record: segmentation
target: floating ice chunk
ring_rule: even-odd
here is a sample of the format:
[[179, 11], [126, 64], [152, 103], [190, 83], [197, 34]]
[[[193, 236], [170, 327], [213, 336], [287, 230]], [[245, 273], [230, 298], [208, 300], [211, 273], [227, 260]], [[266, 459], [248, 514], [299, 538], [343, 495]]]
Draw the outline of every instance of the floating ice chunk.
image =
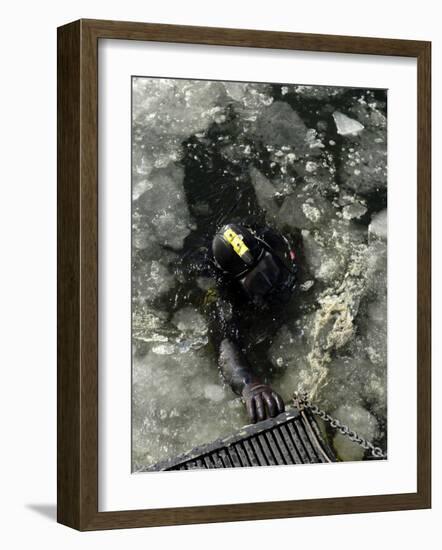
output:
[[133, 218], [132, 233], [132, 244], [135, 249], [140, 250], [148, 250], [149, 259], [156, 259], [161, 253], [159, 250], [158, 242], [155, 234], [148, 229], [148, 223], [146, 219], [141, 219], [134, 214]]
[[350, 107], [348, 111], [349, 115], [355, 118], [360, 122], [363, 123], [366, 129], [386, 129], [387, 125], [387, 118], [377, 107], [376, 101], [370, 104], [360, 102], [359, 104], [354, 104]]
[[238, 118], [238, 122], [242, 127], [244, 131], [248, 131], [249, 127], [254, 124], [262, 112], [273, 102], [272, 89], [270, 85], [264, 84], [225, 82], [223, 84], [226, 94], [227, 103], [232, 104]]
[[291, 87], [291, 91], [303, 99], [311, 99], [319, 101], [327, 101], [334, 97], [338, 97], [346, 93], [346, 89], [333, 86], [318, 86], [300, 85], [296, 85]]
[[[321, 407], [331, 414], [343, 404], [350, 404], [354, 407], [358, 405], [363, 407], [365, 403], [370, 402], [370, 412], [376, 411], [380, 418], [385, 416], [386, 396], [386, 389], [385, 382], [386, 369], [372, 364], [366, 357], [366, 344], [361, 341], [361, 354], [354, 347], [351, 356], [340, 357], [338, 352], [332, 359], [328, 366], [327, 383], [316, 396], [315, 401], [321, 403]], [[311, 377], [315, 374], [312, 368]]]
[[135, 128], [139, 124], [150, 130], [143, 135], [143, 143], [148, 144], [153, 143], [158, 135], [164, 143], [166, 136], [184, 137], [205, 129], [218, 113], [220, 108], [225, 102], [225, 87], [219, 82], [159, 79], [155, 78], [136, 77], [133, 81], [133, 117]]
[[305, 351], [302, 346], [302, 341], [300, 333], [291, 330], [284, 324], [274, 337], [273, 342], [268, 351], [268, 356], [272, 364], [278, 369], [280, 369], [288, 365], [293, 367], [296, 363], [299, 357], [303, 357], [305, 355]]
[[315, 172], [318, 168], [318, 164], [317, 163], [312, 161], [308, 161], [305, 166], [306, 171], [310, 173], [311, 173]]
[[[343, 424], [348, 426], [352, 430], [356, 432], [362, 437], [371, 441], [378, 435], [378, 424], [376, 418], [363, 408], [357, 405], [342, 405], [332, 414]], [[361, 446], [351, 440], [347, 437], [339, 433], [334, 438], [333, 444], [340, 458], [345, 461], [361, 460], [363, 458], [365, 451]]]
[[159, 310], [152, 311], [148, 310], [147, 311], [143, 308], [138, 307], [134, 307], [133, 314], [133, 327], [139, 326], [143, 326], [146, 330], [153, 331], [160, 328], [163, 324], [166, 317], [167, 319], [167, 314]]
[[188, 333], [193, 333], [199, 335], [206, 335], [208, 328], [205, 318], [192, 306], [185, 306], [185, 307], [176, 312], [172, 318], [172, 322], [181, 332]]
[[316, 272], [316, 276], [319, 280], [328, 281], [332, 280], [336, 274], [339, 268], [339, 264], [337, 259], [331, 257], [327, 257], [321, 264], [319, 268]]
[[146, 179], [139, 179], [137, 182], [135, 177], [134, 180], [132, 191], [132, 200], [135, 200], [139, 198], [151, 185], [151, 183]]
[[224, 86], [227, 93], [231, 98], [237, 101], [241, 101], [245, 95], [248, 85], [247, 83], [227, 82], [223, 82]]
[[262, 114], [257, 121], [256, 128], [256, 137], [261, 140], [265, 145], [276, 147], [289, 146], [301, 152], [306, 151], [306, 145], [305, 140], [307, 133], [307, 127], [298, 114], [291, 108], [289, 104], [281, 101], [276, 101], [264, 110]]
[[382, 302], [374, 302], [368, 305], [368, 313], [369, 319], [375, 323], [380, 324], [385, 324], [386, 320], [386, 304], [383, 300]]
[[345, 136], [349, 135], [353, 135], [357, 134], [364, 129], [363, 125], [357, 121], [345, 115], [338, 111], [334, 111], [333, 116], [337, 129], [338, 134]]
[[319, 209], [312, 205], [305, 202], [302, 206], [302, 210], [304, 214], [308, 219], [314, 223], [316, 223], [320, 220], [321, 216], [321, 213]]
[[310, 149], [323, 148], [325, 147], [321, 140], [317, 137], [317, 131], [314, 129], [308, 129], [306, 133], [305, 139]]
[[310, 231], [303, 230], [302, 233], [306, 262], [312, 274], [318, 279], [324, 281], [331, 281], [337, 274], [340, 268], [340, 264], [337, 251], [332, 248], [327, 249], [317, 242]]
[[[385, 368], [387, 363], [387, 326], [386, 322], [377, 322], [368, 327], [365, 335], [366, 341], [366, 345], [365, 347], [367, 355], [373, 365], [378, 367]], [[385, 321], [386, 319], [386, 307], [385, 310]]]
[[175, 353], [175, 347], [172, 343], [166, 342], [168, 343], [164, 343], [158, 344], [152, 347], [152, 352], [158, 355], [171, 355]]
[[164, 324], [168, 316], [167, 314], [159, 310], [151, 311], [148, 308], [146, 311], [146, 306], [144, 298], [140, 302], [134, 300], [132, 318], [132, 337], [134, 341], [134, 350], [137, 350], [139, 342], [150, 343], [165, 343], [169, 341]]
[[154, 463], [167, 457], [173, 457], [194, 447], [221, 437], [227, 436], [248, 422], [245, 410], [240, 400], [229, 390], [224, 391], [216, 367], [205, 353], [191, 350], [184, 354], [160, 355], [150, 351], [142, 357], [134, 357], [133, 368], [132, 417], [134, 462], [134, 467]]
[[304, 292], [307, 292], [314, 285], [314, 281], [312, 280], [308, 280], [301, 284], [300, 286], [300, 290]]
[[204, 396], [208, 399], [215, 402], [219, 402], [223, 400], [225, 396], [225, 394], [223, 389], [220, 385], [210, 384], [209, 384], [204, 387]]
[[153, 260], [145, 263], [142, 270], [137, 270], [133, 275], [134, 296], [139, 300], [143, 300], [151, 302], [165, 294], [175, 285], [175, 277], [168, 271], [167, 267], [158, 261]]
[[189, 336], [181, 337], [177, 338], [176, 345], [176, 351], [180, 353], [185, 354], [192, 350], [198, 350], [202, 348], [207, 345], [208, 341], [208, 335], [191, 335]]
[[345, 220], [357, 219], [364, 215], [367, 211], [367, 207], [362, 204], [358, 202], [355, 202], [355, 203], [345, 206], [342, 211], [343, 217]]
[[151, 173], [150, 178], [151, 185], [139, 198], [136, 202], [136, 212], [139, 216], [136, 233], [140, 248], [154, 237], [160, 244], [165, 245], [177, 250], [182, 248], [184, 240], [190, 232], [191, 220], [187, 205], [183, 186], [184, 172], [183, 168], [177, 164], [171, 163], [165, 168], [157, 169]]
[[142, 179], [148, 177], [152, 169], [166, 166], [172, 161], [180, 160], [183, 139], [197, 132], [204, 132], [212, 122], [222, 119], [224, 115], [223, 109], [228, 99], [222, 82], [209, 82], [155, 78], [135, 77], [133, 81], [133, 155], [134, 199], [143, 192], [146, 181], [138, 185], [137, 175], [143, 175]]
[[387, 220], [388, 222], [387, 215], [387, 209], [386, 209], [378, 213], [373, 216], [370, 224], [368, 229], [370, 238], [375, 238], [383, 240], [387, 240], [387, 233], [388, 227]]
[[359, 195], [378, 193], [387, 188], [387, 149], [385, 145], [381, 146], [374, 141], [379, 135], [386, 139], [386, 129], [378, 128], [379, 129], [367, 128], [359, 134], [354, 142], [354, 147], [347, 149], [346, 144], [342, 147], [340, 152], [341, 162], [338, 172], [342, 183], [342, 187], [351, 189]]
[[251, 167], [250, 172], [251, 180], [255, 191], [259, 206], [272, 216], [276, 215], [279, 209], [274, 199], [277, 191], [275, 187], [260, 171], [253, 167]]
[[321, 220], [322, 214], [321, 210], [319, 206], [319, 201], [313, 204], [304, 202], [305, 198], [304, 196], [294, 194], [287, 197], [276, 215], [278, 225], [283, 229], [284, 227], [306, 229], [311, 229]]

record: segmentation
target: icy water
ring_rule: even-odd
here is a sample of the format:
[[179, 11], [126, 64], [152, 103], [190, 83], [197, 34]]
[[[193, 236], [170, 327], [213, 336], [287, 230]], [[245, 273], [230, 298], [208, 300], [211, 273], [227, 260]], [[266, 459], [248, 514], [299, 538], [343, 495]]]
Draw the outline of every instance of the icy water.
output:
[[[284, 233], [294, 244], [300, 261], [299, 288], [287, 308], [287, 321], [271, 338], [271, 345], [262, 350], [258, 343], [251, 361], [259, 368], [265, 368], [271, 382], [289, 404], [293, 391], [306, 391], [314, 402], [371, 441], [386, 449], [387, 357], [387, 148], [386, 92], [381, 90], [133, 78], [133, 247], [132, 270], [133, 330], [133, 471], [236, 431], [248, 422], [241, 400], [222, 383], [202, 306], [214, 283], [205, 276], [191, 276], [184, 268], [196, 250], [205, 252], [216, 227], [234, 217], [250, 221], [265, 222]], [[364, 450], [341, 436], [327, 432], [340, 460], [359, 460], [364, 458]]]

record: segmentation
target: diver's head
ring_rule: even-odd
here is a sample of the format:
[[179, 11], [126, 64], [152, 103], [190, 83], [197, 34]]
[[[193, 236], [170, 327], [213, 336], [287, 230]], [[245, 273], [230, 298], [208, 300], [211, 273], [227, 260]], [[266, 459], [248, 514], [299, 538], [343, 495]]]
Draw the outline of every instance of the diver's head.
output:
[[238, 224], [227, 224], [220, 229], [213, 238], [212, 247], [213, 255], [216, 265], [225, 273], [237, 280], [249, 298], [258, 305], [262, 305], [275, 299], [285, 301], [290, 295], [295, 285], [295, 265], [290, 261], [291, 255], [287, 241], [283, 239], [287, 246], [285, 252], [277, 251], [271, 248], [264, 240], [260, 238], [250, 229]]

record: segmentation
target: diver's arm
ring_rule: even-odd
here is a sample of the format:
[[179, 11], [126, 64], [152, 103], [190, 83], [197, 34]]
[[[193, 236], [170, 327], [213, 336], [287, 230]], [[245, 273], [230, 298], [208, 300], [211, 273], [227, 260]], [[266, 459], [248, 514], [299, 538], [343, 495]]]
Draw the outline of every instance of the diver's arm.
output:
[[221, 343], [219, 353], [219, 365], [225, 381], [229, 384], [234, 392], [242, 397], [245, 403], [248, 415], [252, 423], [263, 420], [268, 417], [274, 417], [284, 411], [284, 403], [281, 397], [268, 385], [260, 381], [256, 376], [246, 358], [236, 343], [232, 340], [224, 339]]
[[241, 337], [238, 322], [231, 302], [222, 299], [212, 300], [208, 308], [209, 318], [209, 334], [217, 354], [219, 367], [225, 383], [229, 385], [235, 393], [243, 398], [251, 422], [263, 420], [267, 417], [273, 417], [284, 411], [284, 404], [282, 398], [268, 385], [263, 383], [257, 376], [241, 349]]
[[246, 384], [259, 381], [254, 374], [251, 366], [241, 349], [241, 340], [238, 320], [234, 310], [230, 301], [220, 298], [212, 304], [209, 320], [209, 334], [216, 351], [218, 363], [224, 383], [228, 384], [237, 395], [241, 395]]
[[221, 342], [219, 350], [219, 356], [218, 363], [224, 380], [232, 389], [237, 395], [241, 395], [246, 385], [256, 382], [260, 382], [254, 374], [252, 369], [245, 356], [240, 349], [237, 343], [229, 339], [225, 338]]

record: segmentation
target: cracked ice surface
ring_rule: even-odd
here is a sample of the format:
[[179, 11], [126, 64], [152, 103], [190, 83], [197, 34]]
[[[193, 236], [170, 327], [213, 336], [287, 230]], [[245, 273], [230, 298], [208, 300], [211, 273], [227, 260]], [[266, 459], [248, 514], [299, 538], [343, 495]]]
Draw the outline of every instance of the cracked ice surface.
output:
[[[183, 81], [141, 78], [133, 80], [133, 226], [132, 230], [133, 370], [133, 463], [134, 470], [239, 430], [248, 421], [241, 401], [221, 382], [201, 305], [213, 288], [213, 281], [202, 274], [190, 279], [181, 269], [182, 257], [201, 244], [202, 231], [233, 205], [243, 217], [253, 214], [283, 232], [295, 244], [300, 264], [299, 291], [290, 303], [288, 320], [270, 337], [269, 345], [252, 359], [269, 372], [272, 383], [288, 402], [294, 390], [306, 391], [314, 402], [377, 444], [386, 444], [387, 309], [386, 94], [381, 91], [312, 86]], [[343, 460], [361, 460], [360, 447], [331, 433], [330, 442]], [[223, 194], [203, 195], [208, 180], [214, 180]], [[189, 178], [198, 185], [194, 198]], [[252, 208], [253, 196], [260, 212]]]

